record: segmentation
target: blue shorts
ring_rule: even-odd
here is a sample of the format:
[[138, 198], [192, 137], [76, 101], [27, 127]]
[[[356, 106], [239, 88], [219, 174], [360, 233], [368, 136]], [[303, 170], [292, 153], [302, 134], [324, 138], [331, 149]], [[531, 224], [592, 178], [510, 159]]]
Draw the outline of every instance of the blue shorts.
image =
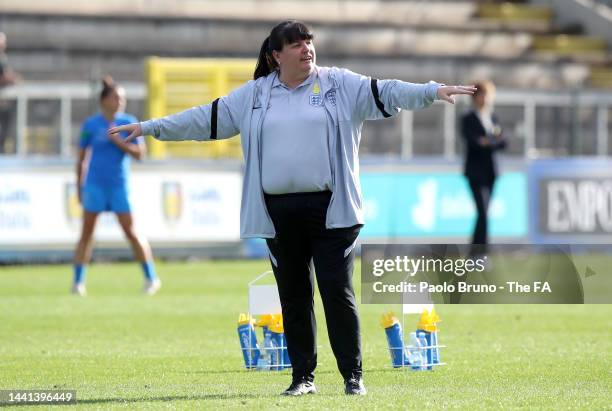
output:
[[107, 186], [95, 184], [86, 184], [83, 188], [82, 195], [83, 209], [88, 212], [98, 212], [111, 211], [117, 213], [130, 213], [131, 209], [128, 196], [128, 189], [126, 185], [122, 184], [114, 186]]

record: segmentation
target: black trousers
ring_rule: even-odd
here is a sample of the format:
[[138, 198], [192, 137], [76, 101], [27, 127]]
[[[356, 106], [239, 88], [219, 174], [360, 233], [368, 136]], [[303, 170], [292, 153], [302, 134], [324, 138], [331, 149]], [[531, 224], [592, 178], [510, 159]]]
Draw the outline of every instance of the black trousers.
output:
[[[316, 322], [314, 310], [314, 274], [316, 276], [325, 314], [330, 342], [339, 370], [345, 379], [361, 375], [362, 365], [359, 318], [352, 282], [354, 247], [361, 225], [345, 228], [325, 229], [325, 221], [331, 193], [325, 192], [266, 195], [266, 204], [277, 233], [276, 238], [267, 240], [272, 266], [279, 291], [288, 350], [292, 365], [294, 379], [304, 378], [312, 381], [317, 363], [316, 332]], [[311, 271], [311, 260], [313, 261], [315, 274]]]
[[486, 180], [481, 180], [470, 178], [468, 178], [469, 184], [475, 203], [477, 211], [477, 217], [472, 238], [472, 244], [479, 245], [484, 245], [488, 244], [488, 208], [494, 184], [494, 179]]

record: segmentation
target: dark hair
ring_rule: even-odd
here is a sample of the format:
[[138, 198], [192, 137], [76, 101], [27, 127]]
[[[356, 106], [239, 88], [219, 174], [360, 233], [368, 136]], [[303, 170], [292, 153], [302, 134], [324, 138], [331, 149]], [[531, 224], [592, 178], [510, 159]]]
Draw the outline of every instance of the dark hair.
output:
[[102, 89], [100, 95], [100, 100], [102, 100], [107, 97], [110, 93], [114, 91], [118, 88], [118, 84], [115, 83], [113, 79], [109, 74], [102, 79]]
[[296, 20], [287, 20], [278, 24], [271, 30], [270, 34], [264, 41], [261, 47], [257, 63], [254, 74], [254, 79], [265, 76], [278, 69], [278, 65], [272, 55], [272, 50], [281, 51], [284, 46], [301, 40], [312, 40], [314, 36], [310, 28], [305, 24]]

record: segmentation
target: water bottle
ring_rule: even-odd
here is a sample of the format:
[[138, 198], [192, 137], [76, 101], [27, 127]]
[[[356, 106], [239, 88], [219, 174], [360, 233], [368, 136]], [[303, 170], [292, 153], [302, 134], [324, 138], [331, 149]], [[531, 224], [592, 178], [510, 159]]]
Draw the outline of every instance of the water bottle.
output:
[[423, 334], [427, 342], [427, 346], [432, 347], [427, 350], [428, 360], [427, 364], [438, 364], [440, 360], [439, 350], [437, 346], [438, 345], [437, 330], [437, 323], [441, 320], [433, 307], [431, 313], [426, 310], [424, 310], [417, 325], [417, 332]]
[[430, 334], [432, 349], [432, 363], [435, 364], [439, 364], [440, 362], [440, 357], [438, 345], [438, 333], [439, 332], [435, 331]]
[[271, 335], [272, 340], [276, 347], [278, 351], [278, 361], [279, 359], [278, 368], [279, 370], [285, 368], [291, 368], [291, 364], [288, 353], [282, 320], [282, 317], [280, 317], [280, 322], [272, 325], [269, 328]]
[[241, 313], [239, 316], [237, 330], [241, 347], [246, 368], [253, 368], [257, 365], [260, 355], [260, 353], [255, 332], [252, 321], [247, 314]]
[[272, 333], [270, 330], [266, 336], [266, 342], [265, 346], [269, 353], [270, 365], [270, 370], [279, 370], [283, 368], [279, 366], [280, 362], [278, 345], [277, 345], [272, 337]]
[[263, 370], [279, 370], [278, 363], [279, 365], [278, 350], [276, 345], [272, 339], [272, 334], [269, 329], [264, 333], [263, 352], [261, 356], [260, 355], [260, 360], [257, 364], [257, 368]]
[[420, 341], [417, 336], [416, 332], [411, 332], [409, 337], [408, 358], [408, 363], [413, 370], [421, 370], [424, 363], [425, 364], [424, 360], [422, 356], [422, 345]]
[[429, 336], [430, 334], [425, 332], [421, 330], [417, 330], [417, 337], [419, 341], [421, 348], [421, 354], [423, 362], [422, 365], [423, 369], [431, 370], [433, 362], [432, 355], [432, 349], [428, 347], [430, 347], [430, 341]]
[[257, 362], [257, 369], [260, 370], [269, 370], [270, 368], [270, 356], [269, 347], [270, 341], [265, 339], [267, 332], [267, 330], [265, 334], [264, 332], [264, 340], [262, 344], [261, 353]]
[[401, 325], [392, 312], [384, 313], [380, 322], [382, 327], [385, 329], [389, 350], [391, 357], [391, 363], [394, 368], [398, 368], [403, 366], [406, 358], [404, 351], [404, 346], [403, 342]]

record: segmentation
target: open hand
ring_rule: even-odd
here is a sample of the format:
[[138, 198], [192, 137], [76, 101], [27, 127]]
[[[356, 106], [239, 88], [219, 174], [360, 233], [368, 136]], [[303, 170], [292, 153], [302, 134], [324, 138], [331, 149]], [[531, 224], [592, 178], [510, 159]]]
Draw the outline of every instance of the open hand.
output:
[[476, 90], [477, 90], [475, 86], [471, 85], [469, 86], [443, 86], [439, 87], [437, 91], [437, 95], [438, 99], [446, 101], [454, 105], [455, 101], [454, 95], [460, 94], [469, 95], [473, 95]]

